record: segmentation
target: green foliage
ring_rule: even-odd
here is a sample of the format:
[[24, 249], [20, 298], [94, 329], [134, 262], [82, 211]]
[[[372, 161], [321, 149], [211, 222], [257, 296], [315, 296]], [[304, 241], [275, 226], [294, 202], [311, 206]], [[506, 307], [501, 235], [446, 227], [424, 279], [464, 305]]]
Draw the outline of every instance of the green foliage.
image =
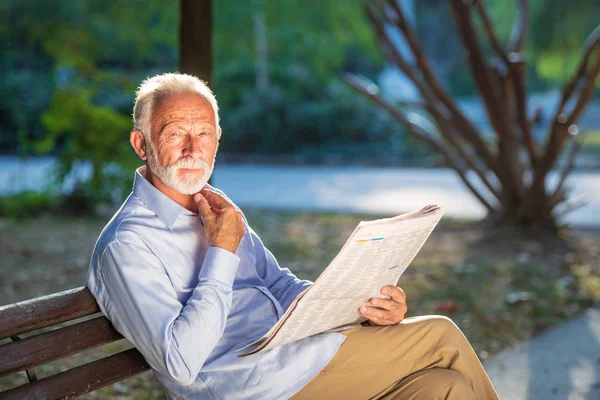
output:
[[[160, 72], [176, 70], [179, 9], [176, 2], [147, 2], [140, 0], [89, 1], [69, 0], [58, 2], [6, 0], [0, 2], [0, 92], [0, 150], [4, 152], [48, 153], [60, 156], [59, 176], [64, 178], [76, 163], [83, 161], [92, 166], [92, 176], [87, 186], [77, 188], [95, 200], [120, 198], [130, 184], [130, 169], [138, 162], [128, 144], [127, 135], [131, 127], [130, 116], [135, 88], [144, 77]], [[214, 1], [214, 87], [223, 111], [222, 119], [226, 134], [222, 149], [229, 152], [304, 153], [312, 155], [351, 152], [400, 157], [423, 152], [395, 130], [389, 118], [336, 83], [336, 78], [343, 69], [374, 76], [383, 64], [383, 58], [375, 43], [374, 34], [363, 13], [363, 0], [349, 0], [343, 3], [312, 0], [281, 2], [270, 0], [233, 1]], [[598, 7], [590, 0], [571, 2], [531, 0], [533, 34], [525, 53], [534, 66], [533, 79], [561, 79], [577, 61], [579, 48], [598, 16]], [[257, 16], [264, 16], [266, 39], [266, 65], [270, 83], [266, 89], [257, 90], [257, 39], [254, 21]], [[446, 39], [450, 29], [440, 23], [448, 19], [440, 0], [418, 2], [419, 12], [440, 13], [433, 25], [444, 40], [434, 53], [458, 54]], [[513, 2], [490, 2], [490, 11], [502, 38], [507, 39], [515, 12]], [[466, 76], [463, 63], [455, 62], [451, 67], [449, 84], [455, 92], [467, 93], [473, 90], [471, 81], [456, 81], [455, 76]]]
[[327, 82], [344, 67], [351, 67], [362, 58], [380, 66], [383, 60], [382, 56], [374, 45], [374, 34], [363, 12], [363, 0], [345, 0], [343, 4], [333, 1], [311, 0], [296, 0], [284, 2], [272, 0], [259, 0], [243, 1], [226, 0], [214, 2], [214, 17], [215, 31], [213, 40], [215, 55], [215, 76], [224, 73], [229, 76], [230, 71], [242, 69], [253, 72], [256, 53], [254, 26], [254, 16], [262, 12], [265, 17], [269, 65], [273, 71], [291, 71], [305, 78], [318, 81], [322, 83]]
[[12, 196], [0, 197], [0, 216], [15, 219], [19, 219], [36, 216], [43, 212], [51, 209], [52, 203], [51, 197], [46, 193], [42, 193], [31, 191], [25, 191]]
[[[0, 72], [3, 77], [0, 87], [4, 96], [0, 100], [0, 143], [3, 151], [28, 153], [30, 149], [22, 144], [38, 140], [46, 133], [39, 117], [59, 98], [67, 98], [60, 95], [56, 97], [54, 91], [71, 90], [86, 92], [88, 100], [95, 105], [119, 108], [122, 113], [130, 113], [132, 93], [149, 66], [173, 69], [176, 58], [175, 36], [177, 31], [178, 9], [161, 2], [124, 1], [118, 0], [108, 3], [97, 0], [83, 2], [71, 0], [61, 2], [5, 0], [0, 3]], [[60, 148], [52, 149], [54, 153], [60, 153]], [[123, 107], [123, 96], [128, 107]]]
[[[402, 147], [404, 133], [386, 112], [380, 109], [364, 98], [354, 95], [350, 89], [338, 81], [322, 87], [310, 82], [283, 82], [279, 84], [273, 84], [267, 91], [241, 90], [234, 102], [222, 106], [224, 117], [222, 123], [224, 133], [220, 150], [231, 153], [302, 154], [309, 156], [323, 157], [335, 153], [339, 156], [375, 157], [388, 155], [397, 158], [410, 150]], [[295, 86], [302, 88], [291, 96], [285, 90]], [[368, 147], [374, 143], [380, 147]], [[351, 154], [354, 146], [357, 154]]]
[[[136, 158], [132, 152], [127, 139], [131, 126], [131, 120], [118, 112], [106, 106], [95, 106], [91, 100], [93, 89], [63, 89], [55, 92], [48, 111], [42, 115], [42, 121], [47, 134], [32, 146], [38, 153], [45, 153], [57, 147], [59, 143], [63, 143], [61, 156], [59, 162], [59, 170], [61, 181], [67, 176], [76, 161], [86, 161], [92, 165], [91, 177], [87, 184], [86, 190], [91, 198], [99, 201], [110, 200], [113, 194], [120, 199], [130, 184], [130, 179], [124, 179], [122, 187], [109, 185], [104, 177], [114, 170], [117, 176], [121, 175], [115, 166], [125, 167], [129, 169], [136, 165]], [[116, 194], [111, 192], [117, 190]]]
[[[581, 50], [585, 40], [597, 26], [600, 20], [600, 6], [596, 0], [576, 0], [568, 2], [561, 0], [528, 0], [530, 19], [523, 55], [530, 66], [527, 77], [529, 91], [547, 90], [565, 82], [572, 76], [581, 58]], [[434, 66], [443, 71], [442, 75], [447, 78], [446, 84], [454, 95], [461, 96], [475, 94], [475, 89], [471, 76], [465, 72], [469, 68], [465, 62], [463, 49], [447, 4], [447, 0], [423, 0], [415, 2], [417, 9], [417, 30], [422, 43], [428, 55], [435, 61]], [[501, 1], [485, 0], [485, 5], [491, 18], [494, 29], [502, 43], [508, 43], [517, 14], [516, 1]], [[473, 17], [481, 34], [479, 38], [491, 61], [496, 57], [484, 32], [483, 27], [473, 6]]]
[[[567, 81], [574, 73], [581, 58], [581, 50], [585, 40], [600, 23], [600, 4], [595, 0], [579, 0], [575, 1], [553, 0], [529, 0], [530, 20], [528, 35], [524, 53], [527, 60], [541, 78], [561, 83]], [[494, 22], [494, 26], [501, 39], [506, 42], [509, 38], [516, 13], [515, 2], [501, 1], [486, 1]]]
[[[5, 0], [0, 5], [0, 70], [5, 78], [0, 84], [3, 93], [10, 94], [0, 99], [0, 144], [4, 151], [43, 154], [51, 153], [59, 156], [59, 181], [63, 180], [80, 161], [92, 167], [91, 180], [77, 186], [73, 199], [83, 194], [96, 202], [120, 197], [130, 188], [131, 168], [139, 162], [130, 148], [127, 138], [131, 125], [130, 116], [135, 86], [146, 76], [160, 72], [177, 70], [177, 54], [179, 9], [177, 3], [118, 0], [108, 3], [100, 1], [23, 2], [19, 0]], [[223, 120], [228, 121], [231, 115], [230, 130], [241, 135], [249, 130], [260, 133], [260, 126], [265, 115], [271, 122], [267, 138], [262, 143], [278, 138], [273, 132], [283, 132], [288, 122], [299, 126], [290, 133], [310, 130], [286, 109], [284, 117], [268, 115], [279, 106], [273, 100], [300, 107], [307, 117], [315, 118], [322, 127], [307, 140], [312, 144], [324, 136], [323, 128], [331, 124], [326, 118], [326, 112], [337, 109], [346, 116], [348, 105], [333, 106], [334, 99], [319, 92], [320, 86], [330, 81], [344, 68], [361, 68], [375, 70], [382, 59], [373, 43], [373, 34], [366, 21], [358, 0], [351, 0], [341, 8], [338, 4], [310, 0], [299, 2], [254, 1], [244, 2], [227, 0], [215, 2], [215, 26], [213, 39], [216, 65], [214, 76], [216, 91], [224, 110]], [[265, 16], [268, 53], [268, 69], [274, 85], [263, 97], [270, 109], [252, 108], [250, 99], [255, 86], [255, 54], [254, 17], [258, 12]], [[283, 82], [278, 76], [295, 76]]]
[[120, 199], [131, 186], [131, 169], [136, 163], [136, 158], [128, 143], [128, 134], [131, 129], [130, 114], [134, 89], [145, 74], [144, 68], [165, 65], [171, 70], [176, 60], [175, 38], [177, 30], [178, 8], [157, 2], [128, 1], [118, 0], [109, 4], [99, 1], [24, 2], [8, 0], [0, 4], [0, 14], [7, 18], [0, 30], [7, 48], [0, 56], [0, 68], [7, 73], [7, 80], [2, 84], [16, 96], [0, 100], [0, 115], [7, 116], [2, 127], [2, 144], [10, 150], [18, 148], [21, 152], [43, 154], [51, 153], [59, 155], [58, 181], [63, 182], [76, 164], [83, 162], [91, 167], [90, 180], [79, 183], [72, 195], [72, 201], [87, 209], [82, 202], [81, 195], [93, 202]]

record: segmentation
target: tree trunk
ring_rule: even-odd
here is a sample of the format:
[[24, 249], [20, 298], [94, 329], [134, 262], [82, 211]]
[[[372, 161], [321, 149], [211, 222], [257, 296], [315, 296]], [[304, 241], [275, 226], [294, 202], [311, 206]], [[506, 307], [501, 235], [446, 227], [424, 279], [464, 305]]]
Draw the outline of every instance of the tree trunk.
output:
[[201, 79], [207, 82], [210, 88], [212, 76], [212, 0], [180, 0], [180, 16], [179, 39], [180, 50], [179, 67], [180, 72], [196, 76]]
[[[433, 150], [443, 155], [449, 166], [455, 170], [468, 188], [499, 223], [556, 231], [559, 224], [555, 207], [568, 199], [568, 191], [564, 186], [565, 179], [572, 170], [580, 142], [572, 138], [579, 132], [575, 124], [593, 95], [596, 80], [600, 75], [600, 25], [585, 42], [577, 72], [563, 88], [560, 102], [556, 110], [545, 144], [537, 142], [532, 132], [535, 119], [527, 113], [526, 63], [520, 53], [525, 41], [529, 17], [527, 0], [517, 1], [517, 16], [509, 44], [502, 44], [495, 32], [483, 0], [447, 0], [463, 47], [467, 64], [483, 104], [495, 137], [493, 141], [469, 120], [437, 76], [417, 34], [407, 18], [403, 3], [397, 0], [381, 0], [365, 3], [366, 14], [373, 26], [379, 43], [386, 56], [402, 71], [418, 90], [422, 101], [412, 105], [392, 103], [382, 95], [376, 85], [362, 77], [347, 74], [344, 79], [350, 86], [388, 111], [410, 134], [428, 145]], [[553, 193], [547, 192], [546, 178], [564, 148], [570, 142], [574, 143]], [[434, 124], [421, 124], [407, 113], [407, 107], [413, 113], [428, 117]], [[400, 34], [409, 45], [403, 53], [396, 44], [394, 33]], [[490, 60], [485, 44], [486, 39], [493, 52], [494, 60]], [[484, 185], [476, 185], [471, 180], [478, 180]]]

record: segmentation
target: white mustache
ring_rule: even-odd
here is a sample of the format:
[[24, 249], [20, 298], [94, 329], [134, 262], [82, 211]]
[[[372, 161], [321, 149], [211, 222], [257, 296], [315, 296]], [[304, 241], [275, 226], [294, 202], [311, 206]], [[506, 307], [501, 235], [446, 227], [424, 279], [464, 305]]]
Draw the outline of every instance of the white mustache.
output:
[[181, 169], [202, 169], [206, 171], [210, 169], [210, 166], [205, 162], [203, 160], [195, 159], [184, 158], [177, 161], [177, 162], [168, 167], [170, 168]]

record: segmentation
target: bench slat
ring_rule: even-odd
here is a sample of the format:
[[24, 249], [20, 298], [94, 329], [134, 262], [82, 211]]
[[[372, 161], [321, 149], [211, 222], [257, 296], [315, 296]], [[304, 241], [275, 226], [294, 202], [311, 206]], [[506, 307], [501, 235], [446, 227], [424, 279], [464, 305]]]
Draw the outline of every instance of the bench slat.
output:
[[105, 316], [97, 318], [37, 335], [15, 342], [0, 346], [0, 377], [71, 355], [96, 346], [118, 340], [122, 337], [113, 327]]
[[38, 381], [9, 390], [0, 394], [0, 400], [51, 399], [64, 399], [76, 397], [143, 372], [150, 368], [140, 353], [135, 348], [83, 365]]
[[42, 328], [96, 313], [100, 310], [95, 300], [86, 287], [82, 287], [75, 289], [66, 291], [38, 298], [0, 307], [0, 339]]

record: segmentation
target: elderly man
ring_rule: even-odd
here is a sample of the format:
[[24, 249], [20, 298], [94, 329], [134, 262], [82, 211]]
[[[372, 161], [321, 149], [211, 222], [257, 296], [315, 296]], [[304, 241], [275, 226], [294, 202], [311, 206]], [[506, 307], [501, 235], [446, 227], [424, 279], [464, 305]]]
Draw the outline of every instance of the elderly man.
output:
[[143, 355], [165, 387], [170, 398], [211, 399], [310, 399], [496, 399], [497, 395], [473, 350], [459, 329], [448, 318], [435, 316], [404, 319], [407, 298], [401, 289], [389, 285], [380, 289], [389, 299], [374, 299], [360, 310], [371, 325], [338, 332], [327, 332], [247, 357], [239, 357], [236, 351], [265, 334], [284, 313], [296, 296], [312, 283], [297, 279], [289, 270], [280, 268], [277, 262], [245, 220], [242, 213], [223, 193], [207, 184], [212, 171], [221, 133], [217, 103], [210, 89], [195, 77], [181, 74], [164, 74], [144, 80], [137, 93], [134, 109], [134, 128], [129, 136], [132, 147], [145, 164], [135, 172], [133, 191], [99, 237], [91, 261], [87, 285], [112, 323]]

